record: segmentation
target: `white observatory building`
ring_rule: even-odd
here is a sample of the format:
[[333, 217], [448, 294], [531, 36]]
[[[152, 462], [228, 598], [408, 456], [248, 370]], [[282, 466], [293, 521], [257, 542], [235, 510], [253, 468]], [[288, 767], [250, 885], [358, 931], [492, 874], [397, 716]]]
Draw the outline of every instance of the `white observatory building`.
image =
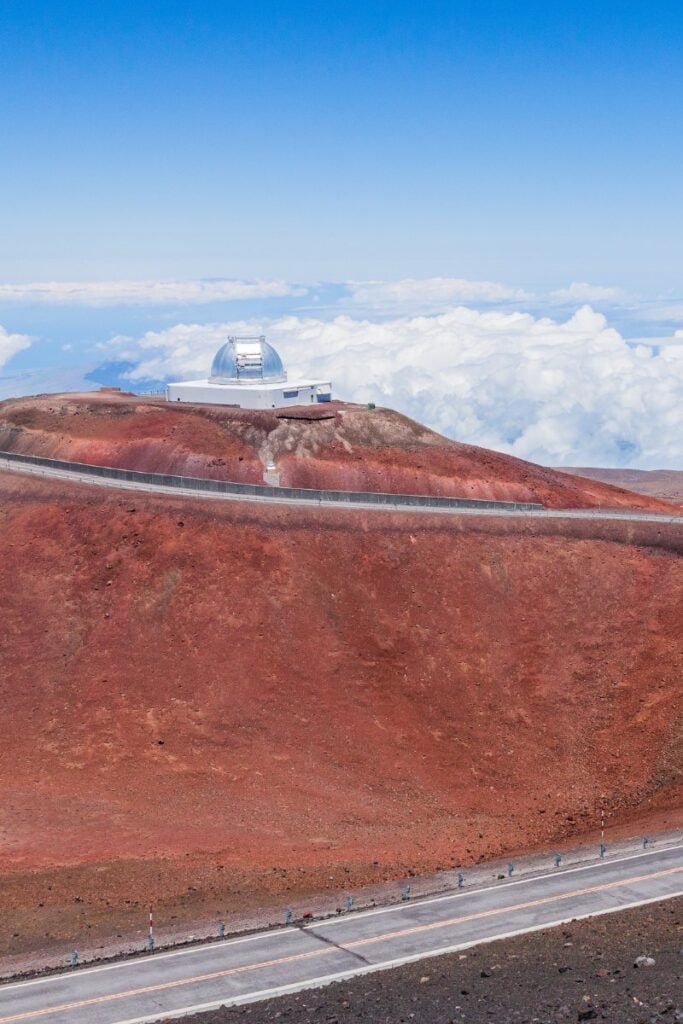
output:
[[213, 358], [209, 379], [167, 384], [166, 397], [168, 401], [227, 405], [253, 409], [267, 409], [331, 401], [331, 383], [327, 381], [298, 380], [288, 381], [280, 356], [272, 346], [266, 342], [265, 336], [230, 336]]

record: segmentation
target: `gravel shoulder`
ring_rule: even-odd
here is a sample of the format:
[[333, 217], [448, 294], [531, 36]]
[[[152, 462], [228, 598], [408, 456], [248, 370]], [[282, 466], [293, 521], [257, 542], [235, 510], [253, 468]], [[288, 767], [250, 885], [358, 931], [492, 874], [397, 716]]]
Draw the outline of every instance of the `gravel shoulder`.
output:
[[[222, 1009], [185, 1018], [191, 1024], [231, 1024], [240, 1020], [258, 1024], [281, 1021], [291, 1024], [349, 1024], [360, 1021], [372, 1024], [460, 1024], [554, 1024], [558, 1022], [604, 1020], [617, 1024], [683, 1024], [683, 897], [611, 915], [603, 916], [505, 940], [364, 977], [247, 1006]], [[638, 957], [647, 957], [655, 963], [635, 967]]]

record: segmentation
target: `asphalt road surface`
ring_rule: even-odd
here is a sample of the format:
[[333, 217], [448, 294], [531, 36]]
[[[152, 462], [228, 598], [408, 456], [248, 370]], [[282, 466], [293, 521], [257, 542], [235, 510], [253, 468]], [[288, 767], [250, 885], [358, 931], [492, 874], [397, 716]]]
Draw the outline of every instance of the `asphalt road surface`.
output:
[[623, 510], [593, 509], [553, 509], [519, 510], [483, 508], [445, 508], [440, 506], [379, 504], [368, 501], [344, 501], [304, 499], [291, 496], [246, 495], [182, 488], [136, 481], [110, 479], [62, 469], [15, 462], [0, 456], [0, 468], [14, 472], [30, 473], [34, 475], [96, 486], [191, 498], [211, 499], [333, 509], [361, 509], [374, 511], [487, 516], [607, 520], [650, 522], [681, 527], [683, 523], [683, 516]]
[[366, 973], [507, 936], [533, 931], [588, 916], [604, 914], [683, 894], [683, 845], [533, 877], [508, 881], [470, 892], [461, 892], [348, 915], [299, 927], [291, 927], [32, 980], [0, 986], [0, 1024], [41, 1021], [51, 1024], [133, 1024], [170, 1019], [217, 1006], [245, 1003]]

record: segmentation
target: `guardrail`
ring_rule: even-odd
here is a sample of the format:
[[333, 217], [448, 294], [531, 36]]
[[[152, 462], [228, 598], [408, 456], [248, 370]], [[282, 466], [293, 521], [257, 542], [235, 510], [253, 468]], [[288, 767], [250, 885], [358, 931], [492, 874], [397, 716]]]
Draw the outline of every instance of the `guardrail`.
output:
[[435, 496], [314, 489], [251, 484], [167, 474], [150, 473], [0, 451], [0, 458], [8, 463], [26, 464], [102, 478], [198, 492], [208, 492], [259, 498], [310, 502], [314, 504], [328, 503], [337, 504], [449, 508], [493, 509], [513, 511], [540, 511], [545, 507], [538, 503], [503, 501]]

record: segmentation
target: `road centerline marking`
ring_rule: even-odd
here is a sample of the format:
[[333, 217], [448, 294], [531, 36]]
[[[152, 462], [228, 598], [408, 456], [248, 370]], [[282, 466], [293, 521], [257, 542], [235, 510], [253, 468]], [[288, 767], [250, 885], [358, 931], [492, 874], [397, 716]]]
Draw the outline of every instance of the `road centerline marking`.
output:
[[[352, 952], [357, 947], [417, 933], [428, 932], [473, 920], [493, 917], [538, 906], [548, 905], [572, 898], [616, 889], [641, 882], [683, 872], [683, 864], [670, 868], [544, 897], [505, 907], [499, 907], [449, 919], [410, 927], [350, 941], [344, 944], [324, 947], [270, 960], [228, 968], [203, 975], [193, 976], [103, 995], [0, 1017], [0, 1024], [9, 1024], [114, 1001], [204, 982], [288, 963], [311, 959], [335, 952]], [[320, 941], [324, 941], [322, 937], [315, 936]]]
[[78, 1009], [126, 998], [150, 994], [195, 983], [199, 984], [219, 978], [268, 967], [277, 966], [281, 964], [328, 954], [335, 951], [335, 947], [327, 946], [317, 950], [310, 950], [303, 953], [252, 964], [246, 964], [209, 973], [141, 987], [70, 1002], [51, 1007], [45, 1007], [0, 1018], [0, 1024], [8, 1024], [41, 1016]]
[[677, 866], [653, 873], [605, 883], [565, 893], [535, 899], [504, 907], [498, 907], [444, 920], [397, 930], [376, 936], [370, 936], [350, 941], [344, 945], [350, 949], [417, 933], [421, 933], [472, 921], [555, 903], [567, 899], [605, 891], [655, 878], [683, 872], [683, 866]]
[[[240, 944], [261, 941], [277, 936], [284, 938], [294, 937], [300, 930], [304, 932], [322, 927], [328, 928], [346, 925], [361, 918], [366, 919], [388, 914], [401, 913], [406, 909], [403, 903], [362, 909], [336, 918], [323, 919], [297, 929], [279, 928], [263, 932], [235, 936], [224, 940], [220, 944], [210, 939], [187, 948], [173, 948], [150, 955], [128, 958], [93, 966], [84, 966], [78, 973], [79, 978], [99, 973], [122, 969], [145, 968], [152, 960], [157, 964], [164, 960], [198, 955], [209, 949], [219, 948], [224, 949]], [[539, 872], [512, 879], [506, 879], [503, 884], [484, 883], [469, 889], [417, 896], [411, 903], [411, 907], [458, 901], [496, 891], [505, 892], [511, 888], [535, 883], [551, 877], [561, 879], [581, 872], [612, 867], [616, 865], [643, 859], [652, 859], [661, 854], [683, 851], [683, 846], [676, 842], [654, 850], [625, 854], [606, 861], [601, 867], [599, 862], [582, 863], [567, 867], [557, 872]], [[69, 982], [74, 976], [68, 973], [61, 973], [25, 980], [0, 984], [0, 995], [12, 989], [25, 989], [57, 982]]]

